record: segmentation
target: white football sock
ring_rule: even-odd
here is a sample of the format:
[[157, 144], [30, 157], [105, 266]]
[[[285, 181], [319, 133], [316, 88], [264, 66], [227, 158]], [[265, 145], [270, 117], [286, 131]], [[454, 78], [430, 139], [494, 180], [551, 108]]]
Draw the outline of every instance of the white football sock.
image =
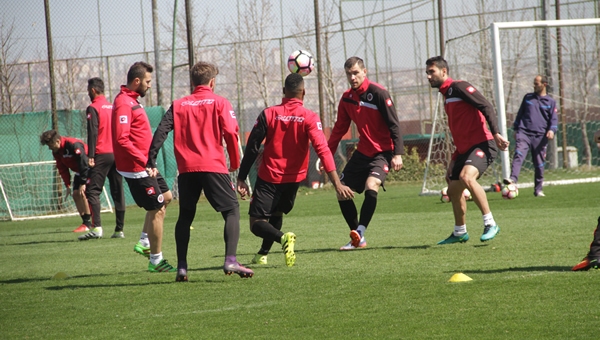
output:
[[139, 241], [144, 247], [149, 247], [150, 245], [148, 237], [148, 234], [144, 232], [141, 232], [140, 238]]
[[466, 233], [467, 233], [466, 225], [456, 226], [455, 224], [453, 235], [456, 236], [460, 236], [465, 234]]
[[157, 265], [163, 259], [162, 252], [161, 252], [157, 254], [150, 254], [150, 261], [153, 265]]
[[485, 226], [495, 226], [496, 224], [496, 223], [491, 212], [489, 212], [489, 213], [482, 216], [483, 218], [484, 227]]

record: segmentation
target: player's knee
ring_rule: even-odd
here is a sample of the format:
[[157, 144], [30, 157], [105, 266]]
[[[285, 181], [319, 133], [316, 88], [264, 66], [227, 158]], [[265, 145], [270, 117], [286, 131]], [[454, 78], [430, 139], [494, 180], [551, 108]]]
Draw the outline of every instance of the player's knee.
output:
[[172, 197], [172, 192], [169, 190], [162, 194], [163, 196], [164, 201], [164, 205], [166, 206], [172, 201], [173, 195]]

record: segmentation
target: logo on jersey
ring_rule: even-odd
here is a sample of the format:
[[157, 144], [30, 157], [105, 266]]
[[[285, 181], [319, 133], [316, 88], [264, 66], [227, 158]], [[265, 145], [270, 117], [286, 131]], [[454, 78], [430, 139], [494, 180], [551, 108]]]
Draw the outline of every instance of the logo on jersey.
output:
[[80, 155], [81, 154], [81, 150], [79, 149], [75, 149], [75, 154]]
[[91, 114], [87, 114], [87, 119], [90, 120], [91, 118]]
[[154, 195], [156, 193], [154, 188], [153, 187], [149, 187], [145, 189], [147, 195], [150, 196]]
[[279, 115], [275, 117], [275, 121], [276, 120], [287, 122], [297, 122], [301, 123], [304, 122], [305, 118], [304, 117], [292, 116], [279, 116]]
[[89, 177], [86, 181], [86, 185], [90, 184], [91, 180]]
[[232, 109], [230, 112], [229, 110], [230, 116], [234, 119], [236, 119], [236, 116], [234, 111]]
[[447, 92], [449, 96], [452, 95], [453, 89], [451, 86], [448, 90], [448, 92]]
[[157, 200], [159, 203], [163, 203], [164, 201], [164, 197], [161, 193], [157, 198]]
[[235, 190], [235, 186], [233, 182], [230, 182], [230, 183], [232, 190], [236, 191]]
[[470, 93], [472, 94], [477, 90], [472, 86], [468, 86], [466, 90]]
[[391, 107], [393, 104], [391, 99], [389, 97], [386, 101], [386, 105], [389, 107]]
[[120, 124], [127, 124], [128, 122], [128, 117], [126, 116], [120, 116], [119, 119]]
[[367, 95], [367, 99], [368, 101], [372, 101], [373, 97], [373, 94], [372, 93], [368, 93]]
[[384, 165], [384, 166], [383, 168], [384, 172], [388, 173], [389, 172], [389, 168], [388, 165]]
[[478, 158], [482, 158], [486, 155], [485, 154], [483, 151], [479, 150], [476, 152], [476, 156], [480, 157]]
[[373, 171], [369, 174], [371, 175], [378, 176], [380, 176], [380, 173]]
[[258, 124], [258, 120], [256, 120], [254, 124], [254, 126], [255, 128]]
[[321, 122], [317, 122], [317, 126], [318, 130], [322, 130], [322, 123]]

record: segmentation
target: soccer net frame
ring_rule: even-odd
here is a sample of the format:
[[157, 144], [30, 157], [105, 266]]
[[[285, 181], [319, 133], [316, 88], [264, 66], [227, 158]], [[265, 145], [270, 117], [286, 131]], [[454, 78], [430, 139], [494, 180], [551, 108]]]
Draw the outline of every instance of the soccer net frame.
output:
[[[505, 138], [509, 137], [507, 125], [506, 100], [504, 90], [505, 82], [503, 76], [507, 70], [503, 70], [502, 49], [500, 31], [524, 29], [544, 29], [555, 27], [600, 26], [600, 18], [587, 19], [556, 20], [534, 21], [502, 22], [493, 23], [487, 28], [469, 33], [469, 34], [446, 41], [446, 47], [444, 56], [449, 62], [451, 70], [457, 66], [451, 63], [448, 57], [449, 43], [470, 35], [483, 34], [488, 30], [491, 47], [486, 51], [478, 51], [484, 59], [491, 50], [492, 58], [492, 65], [487, 65], [491, 69], [491, 79], [487, 79], [493, 86], [493, 91], [487, 97], [491, 102], [496, 104], [497, 119], [500, 132]], [[431, 132], [426, 161], [423, 183], [420, 195], [439, 195], [442, 188], [447, 185], [444, 179], [447, 166], [454, 148], [447, 123], [447, 117], [442, 111], [443, 96], [438, 92], [433, 116]], [[510, 177], [510, 153], [514, 148], [514, 141], [511, 141], [511, 149], [504, 151], [498, 151], [499, 156], [496, 162], [490, 166], [481, 179], [490, 182], [481, 183], [486, 191], [496, 191], [502, 179]], [[596, 182], [600, 181], [600, 174], [596, 172], [589, 176], [568, 176], [564, 179], [545, 179], [544, 185], [558, 185]], [[521, 174], [518, 188], [534, 187], [532, 171]], [[559, 161], [561, 156], [571, 158], [571, 153], [568, 146], [566, 152], [562, 152], [562, 147], [554, 147], [553, 154], [549, 155], [553, 162]], [[558, 111], [559, 127], [565, 120], [561, 121], [561, 111]], [[555, 97], [558, 109], [561, 110], [559, 99]], [[483, 85], [475, 82], [471, 82], [476, 88]], [[480, 73], [490, 72], [483, 66]], [[583, 127], [583, 135], [585, 138], [587, 133]], [[561, 149], [561, 155], [557, 155], [557, 149]], [[598, 69], [597, 57], [594, 66]], [[470, 81], [459, 76], [453, 79], [462, 79]], [[525, 92], [532, 92], [531, 87]], [[596, 28], [596, 40], [598, 32]], [[562, 162], [567, 163], [566, 158]], [[562, 133], [559, 128], [558, 134]], [[551, 146], [549, 142], [549, 150]], [[532, 81], [533, 77], [528, 82]]]
[[[0, 165], [0, 219], [15, 221], [52, 218], [79, 215], [73, 199], [64, 195], [66, 189], [58, 172], [55, 161], [33, 162]], [[101, 212], [113, 212], [112, 205], [105, 189], [100, 197], [101, 207]]]

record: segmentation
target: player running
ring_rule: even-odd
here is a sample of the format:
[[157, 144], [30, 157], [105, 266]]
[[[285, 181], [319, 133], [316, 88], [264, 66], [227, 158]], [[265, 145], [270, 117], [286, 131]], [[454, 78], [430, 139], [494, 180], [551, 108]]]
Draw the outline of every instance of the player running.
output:
[[336, 171], [335, 163], [324, 136], [319, 116], [315, 113], [303, 107], [303, 99], [305, 94], [304, 81], [301, 75], [293, 73], [286, 77], [282, 103], [265, 109], [259, 115], [249, 137], [237, 180], [238, 191], [243, 198], [248, 194], [249, 189], [245, 181], [251, 168], [257, 157], [263, 140], [265, 141], [263, 154], [249, 207], [250, 229], [255, 235], [263, 239], [262, 245], [252, 262], [259, 264], [267, 264], [267, 256], [274, 242], [280, 243], [285, 256], [286, 265], [290, 267], [294, 265], [296, 258], [294, 250], [296, 235], [292, 232], [282, 233], [282, 216], [292, 210], [299, 185], [306, 177], [309, 157], [309, 142], [311, 142], [336, 190], [338, 199], [353, 198], [352, 190], [341, 183]]
[[342, 214], [350, 229], [350, 242], [339, 249], [350, 250], [367, 247], [365, 232], [376, 210], [378, 191], [383, 185], [390, 168], [398, 172], [403, 166], [402, 156], [404, 152], [404, 147], [398, 119], [394, 104], [387, 90], [380, 85], [370, 81], [367, 77], [367, 70], [362, 59], [358, 57], [351, 57], [344, 64], [347, 80], [351, 88], [344, 92], [339, 102], [337, 119], [328, 142], [330, 150], [334, 155], [342, 136], [348, 132], [351, 122], [355, 122], [359, 136], [359, 141], [357, 147], [344, 169], [341, 178], [343, 183], [359, 194], [365, 192], [365, 197], [362, 205], [359, 219], [355, 203], [351, 197], [343, 198], [338, 197], [338, 201]]
[[[178, 259], [176, 281], [188, 281], [187, 270], [187, 256], [190, 237], [190, 228], [195, 216], [197, 203], [203, 190], [210, 204], [216, 211], [221, 213], [224, 220], [225, 258], [223, 269], [226, 275], [234, 273], [243, 278], [252, 277], [254, 273], [237, 262], [236, 255], [239, 236], [239, 207], [234, 186], [228, 173], [237, 170], [240, 163], [238, 126], [234, 110], [228, 100], [214, 93], [218, 70], [216, 66], [205, 62], [199, 62], [190, 69], [192, 81], [195, 87], [192, 94], [175, 101], [166, 113], [155, 132], [149, 152], [148, 167], [153, 173], [157, 173], [156, 164], [157, 153], [166, 139], [169, 132], [174, 130], [174, 151], [179, 173], [178, 180], [180, 209], [175, 231]], [[223, 146], [225, 140], [231, 164], [228, 169]]]
[[506, 150], [510, 143], [499, 133], [498, 128], [494, 119], [495, 113], [491, 104], [470, 83], [463, 81], [456, 81], [449, 77], [447, 61], [439, 56], [430, 58], [426, 62], [426, 74], [432, 88], [438, 88], [445, 98], [444, 108], [448, 117], [448, 123], [456, 150], [453, 154], [447, 170], [446, 179], [448, 183], [448, 193], [452, 204], [455, 222], [454, 230], [448, 238], [438, 242], [439, 245], [469, 241], [466, 225], [466, 200], [463, 194], [465, 188], [469, 189], [475, 203], [482, 213], [484, 228], [480, 241], [484, 242], [492, 239], [496, 236], [500, 229], [494, 219], [488, 204], [486, 193], [477, 180], [492, 163], [497, 154], [497, 149]]

